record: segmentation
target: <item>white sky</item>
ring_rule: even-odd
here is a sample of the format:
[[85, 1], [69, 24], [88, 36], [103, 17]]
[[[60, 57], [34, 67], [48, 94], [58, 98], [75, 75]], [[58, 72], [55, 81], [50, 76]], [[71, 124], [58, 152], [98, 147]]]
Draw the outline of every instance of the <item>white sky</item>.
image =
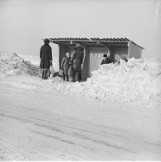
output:
[[[142, 56], [148, 58], [153, 58], [155, 57], [161, 60], [161, 44], [160, 46], [161, 38], [161, 0], [0, 0], [0, 49], [5, 50], [13, 51], [19, 54], [39, 55], [39, 51], [40, 47], [43, 43], [42, 39], [48, 37], [50, 38], [55, 37], [98, 37], [102, 38], [115, 37], [126, 37], [145, 48]], [[52, 45], [53, 49], [53, 53], [57, 54], [57, 49]]]

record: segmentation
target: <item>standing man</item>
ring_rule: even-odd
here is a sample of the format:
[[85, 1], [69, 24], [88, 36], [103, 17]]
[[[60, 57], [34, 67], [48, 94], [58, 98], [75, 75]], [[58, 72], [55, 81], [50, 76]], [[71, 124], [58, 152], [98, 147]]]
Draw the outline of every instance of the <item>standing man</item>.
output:
[[52, 64], [52, 50], [50, 46], [49, 45], [50, 42], [49, 39], [45, 39], [44, 41], [44, 45], [41, 47], [40, 52], [40, 57], [41, 61], [40, 63], [40, 67], [42, 70], [42, 79], [47, 79], [47, 73], [49, 69], [51, 64]]
[[74, 82], [78, 81], [80, 82], [81, 80], [81, 76], [80, 78], [82, 71], [82, 67], [81, 69], [82, 65], [84, 56], [84, 48], [78, 43], [74, 49], [74, 52], [72, 56], [71, 55], [71, 59], [73, 67], [73, 80]]

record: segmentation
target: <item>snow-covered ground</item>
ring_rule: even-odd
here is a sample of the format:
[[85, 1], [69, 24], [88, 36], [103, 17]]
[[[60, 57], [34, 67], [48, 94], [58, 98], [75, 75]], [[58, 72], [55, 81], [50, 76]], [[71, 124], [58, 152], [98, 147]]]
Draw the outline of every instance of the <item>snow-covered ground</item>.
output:
[[[97, 71], [93, 72], [93, 77], [84, 82], [79, 83], [65, 82], [58, 77], [42, 80], [39, 76], [39, 70], [38, 66], [32, 64], [28, 61], [31, 57], [24, 60], [16, 54], [0, 51], [0, 144], [0, 160], [161, 160], [161, 99], [160, 101], [161, 93], [160, 85], [161, 77], [161, 63], [156, 60], [139, 60], [131, 59], [128, 63], [121, 61], [121, 63], [101, 66]], [[53, 60], [55, 69], [58, 68], [57, 62]]]

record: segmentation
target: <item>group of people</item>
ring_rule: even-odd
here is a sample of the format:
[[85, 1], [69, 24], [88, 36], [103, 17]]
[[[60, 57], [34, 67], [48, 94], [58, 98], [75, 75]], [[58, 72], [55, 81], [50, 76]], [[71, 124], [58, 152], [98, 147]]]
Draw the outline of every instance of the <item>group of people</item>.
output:
[[61, 64], [60, 68], [63, 72], [63, 79], [66, 81], [70, 81], [68, 80], [75, 82], [77, 81], [80, 82], [82, 78], [81, 76], [83, 65], [84, 53], [84, 49], [80, 44], [76, 44], [76, 47], [74, 49], [74, 53], [69, 54], [69, 52], [66, 53], [66, 56], [64, 56], [61, 62]]
[[[69, 81], [69, 79], [74, 82], [78, 81], [80, 82], [82, 78], [81, 77], [82, 69], [83, 65], [84, 53], [84, 49], [80, 44], [76, 44], [76, 46], [74, 49], [74, 53], [73, 53], [70, 55], [68, 51], [66, 54], [63, 58], [61, 62], [60, 70], [62, 70], [62, 76], [65, 81]], [[52, 50], [50, 46], [49, 45], [49, 39], [45, 39], [44, 41], [44, 45], [41, 47], [40, 52], [40, 57], [41, 61], [40, 63], [40, 67], [42, 70], [42, 79], [47, 79], [49, 75], [49, 69], [52, 64]]]
[[[65, 81], [71, 81], [76, 82], [76, 81], [80, 82], [82, 79], [81, 75], [82, 73], [83, 64], [84, 56], [84, 48], [78, 43], [74, 49], [74, 52], [70, 54], [68, 51], [62, 59], [60, 67], [60, 75], [64, 80]], [[40, 67], [42, 70], [42, 79], [47, 79], [50, 74], [50, 70], [49, 70], [52, 65], [52, 50], [50, 46], [49, 45], [50, 42], [49, 39], [45, 39], [44, 41], [44, 45], [41, 47], [40, 52], [40, 57], [41, 61], [40, 63]], [[103, 55], [103, 59], [100, 65], [112, 63], [113, 61], [109, 58], [111, 57], [107, 57], [107, 53]]]

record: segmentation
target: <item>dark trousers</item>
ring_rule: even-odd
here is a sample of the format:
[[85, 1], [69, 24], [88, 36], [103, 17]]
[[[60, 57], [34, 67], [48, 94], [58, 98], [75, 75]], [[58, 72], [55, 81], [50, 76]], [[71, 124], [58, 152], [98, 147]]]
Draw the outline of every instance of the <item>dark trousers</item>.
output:
[[69, 79], [69, 78], [68, 74], [64, 74], [63, 72], [63, 79], [64, 81], [68, 81]]
[[81, 80], [81, 73], [82, 72], [78, 71], [73, 70], [73, 81], [76, 82], [76, 81], [80, 82]]
[[42, 69], [42, 79], [47, 79], [48, 77], [48, 70], [50, 69]]

